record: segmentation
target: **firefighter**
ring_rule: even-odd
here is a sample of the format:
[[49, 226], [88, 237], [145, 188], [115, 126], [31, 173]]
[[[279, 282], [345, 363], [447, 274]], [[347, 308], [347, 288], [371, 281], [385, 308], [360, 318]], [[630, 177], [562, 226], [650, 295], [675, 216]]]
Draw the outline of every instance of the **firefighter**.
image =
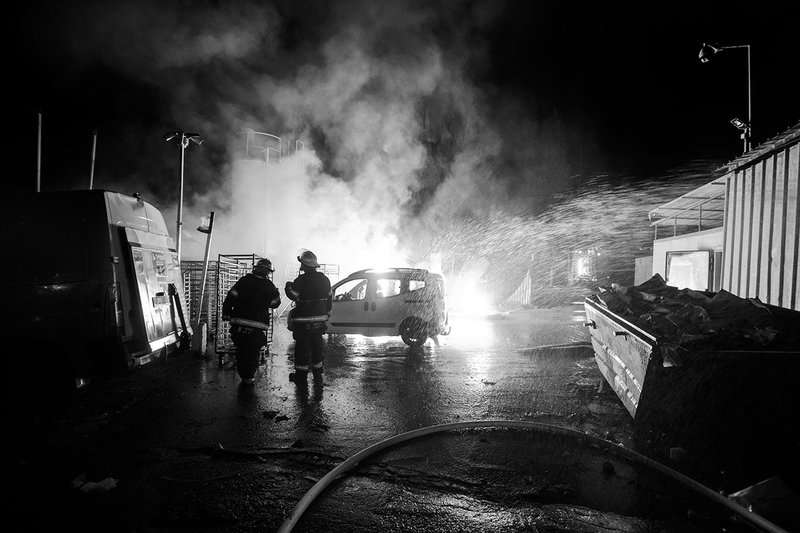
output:
[[321, 383], [323, 368], [323, 336], [332, 306], [330, 279], [317, 270], [320, 266], [314, 253], [306, 249], [296, 258], [300, 263], [301, 274], [293, 281], [286, 283], [285, 290], [286, 296], [295, 302], [295, 307], [290, 313], [289, 320], [295, 342], [295, 372], [289, 374], [289, 380], [300, 386], [306, 385], [308, 372], [312, 371], [315, 383]]
[[223, 303], [221, 319], [230, 321], [230, 334], [236, 350], [236, 366], [243, 385], [249, 386], [254, 384], [254, 378], [259, 362], [261, 348], [267, 344], [267, 334], [271, 319], [271, 309], [277, 308], [281, 303], [280, 293], [268, 276], [274, 271], [270, 259], [261, 259], [254, 266], [252, 272], [240, 278], [228, 292]]

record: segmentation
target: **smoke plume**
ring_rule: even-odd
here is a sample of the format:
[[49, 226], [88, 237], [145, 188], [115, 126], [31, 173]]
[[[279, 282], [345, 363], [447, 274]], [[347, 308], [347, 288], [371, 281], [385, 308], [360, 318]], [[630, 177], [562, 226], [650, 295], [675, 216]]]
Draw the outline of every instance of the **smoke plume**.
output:
[[[194, 1], [171, 3], [120, 0], [59, 7], [49, 15], [71, 22], [60, 26], [72, 68], [111, 71], [155, 107], [147, 117], [127, 122], [112, 137], [101, 137], [97, 180], [105, 188], [139, 193], [163, 210], [168, 223], [176, 218], [179, 148], [160, 139], [165, 131], [199, 132], [205, 143], [185, 149], [183, 232], [183, 259], [201, 259], [206, 238], [193, 230], [201, 217], [214, 210], [216, 221], [211, 254], [270, 254], [291, 263], [300, 247], [315, 250], [323, 262], [340, 264], [344, 270], [390, 264], [425, 266], [434, 250], [427, 246], [442, 228], [466, 219], [534, 209], [561, 187], [569, 171], [563, 142], [566, 128], [556, 120], [538, 122], [516, 104], [520, 95], [510, 95], [491, 83], [487, 35], [504, 4], [453, 0], [400, 2], [355, 0], [328, 3], [275, 1], [217, 3]], [[281, 138], [264, 154], [241, 158], [247, 130]], [[125, 153], [125, 160], [103, 160], [103, 153]]]

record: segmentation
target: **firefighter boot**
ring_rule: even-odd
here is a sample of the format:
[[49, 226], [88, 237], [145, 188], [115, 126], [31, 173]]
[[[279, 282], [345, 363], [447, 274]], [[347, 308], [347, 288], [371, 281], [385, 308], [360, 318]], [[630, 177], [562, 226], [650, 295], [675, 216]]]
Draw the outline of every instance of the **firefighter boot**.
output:
[[308, 371], [297, 371], [289, 374], [289, 381], [296, 384], [301, 386], [303, 385], [307, 385], [307, 377]]

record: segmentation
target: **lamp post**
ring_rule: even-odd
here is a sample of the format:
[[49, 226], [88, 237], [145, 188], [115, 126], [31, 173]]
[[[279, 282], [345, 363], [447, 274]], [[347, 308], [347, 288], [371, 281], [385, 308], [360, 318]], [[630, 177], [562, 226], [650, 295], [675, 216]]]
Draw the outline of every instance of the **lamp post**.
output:
[[751, 87], [751, 60], [750, 45], [715, 46], [703, 43], [698, 56], [701, 62], [705, 63], [709, 61], [711, 57], [724, 50], [730, 49], [747, 48], [747, 73], [748, 95], [748, 114], [747, 123], [735, 118], [730, 122], [742, 132], [741, 137], [744, 142], [744, 151], [746, 152], [750, 150], [752, 130], [752, 110]]
[[185, 159], [184, 152], [190, 141], [200, 145], [203, 141], [197, 133], [186, 133], [179, 129], [178, 131], [165, 133], [163, 137], [166, 142], [177, 140], [179, 144], [180, 154], [179, 191], [179, 199], [177, 215], [176, 244], [177, 256], [178, 263], [180, 266], [181, 256], [181, 237], [182, 215], [183, 200], [184, 180], [184, 165]]
[[95, 129], [93, 133], [93, 139], [91, 157], [90, 179], [89, 188], [90, 190], [93, 189], [94, 174], [95, 162], [96, 151], [97, 139], [97, 130]]
[[201, 218], [201, 224], [196, 230], [207, 235], [206, 244], [204, 255], [204, 261], [201, 284], [196, 321], [196, 325], [199, 331], [200, 325], [200, 321], [205, 292], [206, 283], [211, 242], [214, 222], [214, 217], [215, 213], [211, 210], [210, 215], [207, 219], [205, 217]]

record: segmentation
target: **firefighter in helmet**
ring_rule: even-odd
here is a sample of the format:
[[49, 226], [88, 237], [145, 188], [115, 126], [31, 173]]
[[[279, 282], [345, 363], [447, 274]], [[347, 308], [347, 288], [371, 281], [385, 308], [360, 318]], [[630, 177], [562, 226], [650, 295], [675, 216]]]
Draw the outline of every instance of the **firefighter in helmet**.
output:
[[222, 319], [230, 321], [230, 334], [236, 350], [236, 366], [243, 385], [253, 385], [262, 347], [267, 344], [267, 332], [270, 325], [272, 309], [277, 308], [281, 301], [279, 291], [268, 276], [274, 271], [270, 259], [261, 259], [254, 266], [252, 271], [239, 279], [228, 292], [224, 300], [222, 310]]
[[286, 283], [285, 290], [286, 296], [295, 302], [295, 308], [291, 311], [289, 319], [295, 342], [295, 372], [289, 374], [290, 381], [302, 386], [307, 384], [307, 376], [310, 369], [313, 374], [315, 383], [321, 383], [323, 368], [323, 336], [332, 306], [330, 279], [316, 269], [320, 266], [314, 253], [306, 249], [296, 258], [300, 263], [301, 274], [293, 281]]

